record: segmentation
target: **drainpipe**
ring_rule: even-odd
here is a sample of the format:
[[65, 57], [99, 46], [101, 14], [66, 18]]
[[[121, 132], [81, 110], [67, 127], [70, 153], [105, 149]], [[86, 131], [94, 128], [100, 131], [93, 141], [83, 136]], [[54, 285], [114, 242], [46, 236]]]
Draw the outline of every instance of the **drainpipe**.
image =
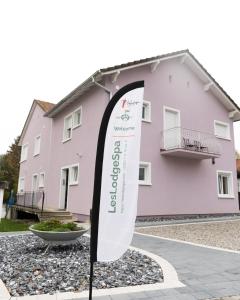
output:
[[112, 96], [112, 92], [107, 88], [96, 81], [94, 77], [92, 77], [92, 82], [96, 85], [103, 89], [103, 90], [109, 94], [109, 102]]

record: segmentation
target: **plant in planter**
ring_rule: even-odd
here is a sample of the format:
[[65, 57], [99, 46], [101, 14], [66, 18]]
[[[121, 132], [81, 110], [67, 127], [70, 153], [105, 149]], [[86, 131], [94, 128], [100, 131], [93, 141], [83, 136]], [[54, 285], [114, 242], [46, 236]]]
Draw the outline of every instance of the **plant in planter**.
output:
[[52, 244], [69, 244], [77, 242], [77, 239], [81, 236], [88, 231], [89, 228], [78, 226], [78, 224], [72, 222], [66, 223], [61, 222], [58, 220], [48, 220], [50, 221], [46, 221], [38, 223], [29, 227], [29, 230], [34, 234], [46, 241], [49, 245]]

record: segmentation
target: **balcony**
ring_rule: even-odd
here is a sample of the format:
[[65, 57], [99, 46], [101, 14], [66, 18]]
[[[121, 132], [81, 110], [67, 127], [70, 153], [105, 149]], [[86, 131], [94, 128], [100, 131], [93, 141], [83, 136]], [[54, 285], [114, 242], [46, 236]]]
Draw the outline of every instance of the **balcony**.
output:
[[220, 157], [220, 146], [218, 142], [216, 137], [212, 134], [202, 132], [194, 130], [187, 129], [179, 127], [175, 127], [170, 129], [164, 130], [161, 137], [161, 148], [160, 150], [162, 155], [196, 159], [211, 159]]

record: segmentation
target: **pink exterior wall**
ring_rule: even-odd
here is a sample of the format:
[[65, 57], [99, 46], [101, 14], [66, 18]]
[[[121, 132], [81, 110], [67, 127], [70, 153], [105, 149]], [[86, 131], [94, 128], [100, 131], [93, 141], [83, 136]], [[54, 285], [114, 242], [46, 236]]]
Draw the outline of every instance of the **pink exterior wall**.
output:
[[[68, 210], [74, 213], [84, 215], [89, 215], [92, 202], [95, 160], [98, 132], [104, 110], [108, 102], [108, 98], [107, 94], [98, 88], [94, 88], [82, 96], [69, 107], [62, 112], [55, 118], [53, 120], [53, 128], [52, 143], [53, 145], [51, 153], [51, 172], [49, 182], [50, 187], [47, 199], [47, 207], [59, 208], [60, 194], [60, 184], [61, 168], [70, 165], [79, 163], [79, 185], [69, 186], [68, 197]], [[73, 130], [72, 135], [72, 139], [64, 143], [62, 142], [63, 136], [64, 117], [72, 112], [80, 106], [82, 106], [82, 125]]]
[[[145, 100], [151, 101], [151, 123], [142, 122], [141, 161], [151, 162], [152, 173], [152, 186], [139, 186], [138, 216], [155, 215], [225, 213], [239, 212], [237, 194], [236, 169], [232, 122], [228, 117], [228, 112], [210, 91], [204, 92], [203, 83], [192, 73], [188, 67], [173, 59], [161, 63], [155, 72], [150, 73], [150, 66], [140, 67], [130, 70], [122, 71], [114, 85], [108, 79], [105, 84], [114, 94], [117, 86], [121, 87], [128, 83], [139, 80], [145, 80]], [[49, 165], [49, 172], [46, 177], [47, 181], [47, 197], [46, 202], [48, 207], [59, 208], [61, 167], [79, 163], [79, 185], [69, 187], [68, 202], [68, 210], [74, 213], [82, 215], [89, 215], [92, 199], [94, 170], [97, 140], [99, 127], [104, 110], [108, 102], [108, 95], [101, 89], [96, 87], [82, 96], [54, 118], [52, 126], [51, 151]], [[160, 154], [161, 134], [163, 127], [163, 106], [168, 106], [180, 110], [181, 116], [181, 127], [205, 132], [214, 133], [214, 120], [230, 123], [231, 133], [231, 141], [217, 139], [221, 145], [221, 157], [217, 159], [214, 166], [210, 159], [203, 160], [187, 159], [172, 157], [167, 157]], [[219, 199], [217, 191], [217, 179], [216, 170], [232, 171], [234, 184], [234, 199]], [[66, 143], [62, 143], [63, 133], [64, 117], [81, 105], [83, 110], [82, 125], [72, 131], [72, 139]], [[28, 169], [21, 167], [21, 172], [28, 176], [37, 169], [45, 167], [44, 160], [38, 162], [33, 159], [27, 163]], [[29, 127], [26, 136], [26, 140], [33, 140], [33, 136], [39, 134]], [[47, 150], [40, 156], [49, 157]], [[31, 123], [37, 123], [37, 120], [33, 118]], [[50, 145], [49, 134], [46, 139]], [[35, 128], [42, 125], [32, 124]]]
[[[28, 144], [28, 153], [27, 160], [22, 162], [20, 165], [20, 170], [19, 177], [25, 177], [25, 191], [32, 191], [32, 178], [33, 174], [39, 174], [43, 172], [45, 173], [45, 188], [46, 194], [48, 191], [48, 186], [50, 157], [51, 135], [51, 126], [52, 120], [43, 116], [45, 112], [41, 109], [39, 105], [36, 105], [30, 122], [28, 126], [25, 134], [23, 138], [22, 145]], [[34, 140], [37, 135], [41, 135], [40, 154], [34, 157]]]

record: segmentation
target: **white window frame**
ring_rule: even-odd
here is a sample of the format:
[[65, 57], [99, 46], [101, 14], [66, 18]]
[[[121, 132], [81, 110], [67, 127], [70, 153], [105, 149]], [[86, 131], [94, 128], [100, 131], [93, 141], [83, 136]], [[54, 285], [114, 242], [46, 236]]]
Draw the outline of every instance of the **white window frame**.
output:
[[143, 108], [145, 105], [146, 109], [146, 115], [144, 119], [142, 116], [142, 121], [144, 122], [151, 123], [151, 102], [146, 100], [143, 100]]
[[[18, 188], [18, 192], [20, 193], [24, 193], [25, 189], [25, 177], [19, 177]], [[20, 183], [23, 182], [23, 184]]]
[[[217, 170], [217, 186], [218, 198], [226, 198], [230, 199], [231, 198], [236, 198], [234, 197], [233, 180], [233, 175], [232, 171]], [[219, 184], [218, 179], [219, 175], [225, 175], [229, 178], [228, 183], [228, 190], [231, 192], [228, 194], [219, 194]]]
[[[214, 120], [214, 133], [216, 137], [222, 139], [227, 140], [231, 140], [230, 128], [230, 124], [228, 123], [217, 120]], [[225, 137], [217, 135], [216, 131], [216, 127], [218, 124], [224, 126], [228, 127], [227, 128], [227, 137]]]
[[[34, 152], [33, 156], [37, 156], [40, 155], [41, 143], [41, 135], [39, 135], [35, 137], [34, 140]], [[39, 149], [36, 149], [37, 144], [36, 144], [38, 140], [39, 138]]]
[[[39, 182], [39, 174], [38, 173], [34, 173], [33, 175], [32, 173], [32, 191], [36, 191], [38, 190]], [[34, 179], [35, 175], [37, 178], [37, 184], [36, 182], [37, 189], [35, 190], [33, 188]]]
[[[79, 107], [75, 110], [73, 111], [72, 116], [72, 129], [74, 129], [82, 125], [82, 106]], [[80, 112], [80, 122], [79, 124], [75, 124], [75, 115], [79, 110]]]
[[178, 126], [176, 127], [181, 127], [181, 113], [179, 109], [177, 109], [167, 106], [163, 106], [163, 129], [166, 130], [166, 111], [171, 111], [178, 114]]
[[149, 162], [145, 162], [141, 161], [139, 164], [139, 170], [141, 166], [142, 167], [146, 168], [145, 169], [145, 173], [146, 177], [145, 180], [139, 180], [139, 185], [148, 185], [148, 186], [152, 185], [151, 180], [151, 163]]
[[[41, 172], [40, 174], [39, 172], [38, 186], [38, 188], [44, 188], [45, 186], [45, 172]], [[43, 176], [43, 182], [41, 182], [41, 176]]]
[[[68, 167], [69, 169], [69, 186], [78, 185], [79, 179], [79, 164], [74, 164]], [[77, 167], [78, 169], [78, 173], [77, 180], [74, 181], [73, 178], [73, 168], [74, 168]]]
[[[20, 162], [21, 163], [27, 160], [28, 154], [28, 146], [29, 146], [27, 142], [26, 144], [22, 145], [21, 149], [21, 153]], [[25, 155], [24, 152], [24, 148], [25, 150]]]
[[[64, 117], [63, 132], [63, 139], [62, 141], [63, 143], [68, 141], [71, 140], [72, 136], [73, 122], [73, 114], [71, 113]], [[70, 118], [71, 116], [71, 133], [69, 138], [66, 138], [65, 134], [66, 126], [66, 119]]]

